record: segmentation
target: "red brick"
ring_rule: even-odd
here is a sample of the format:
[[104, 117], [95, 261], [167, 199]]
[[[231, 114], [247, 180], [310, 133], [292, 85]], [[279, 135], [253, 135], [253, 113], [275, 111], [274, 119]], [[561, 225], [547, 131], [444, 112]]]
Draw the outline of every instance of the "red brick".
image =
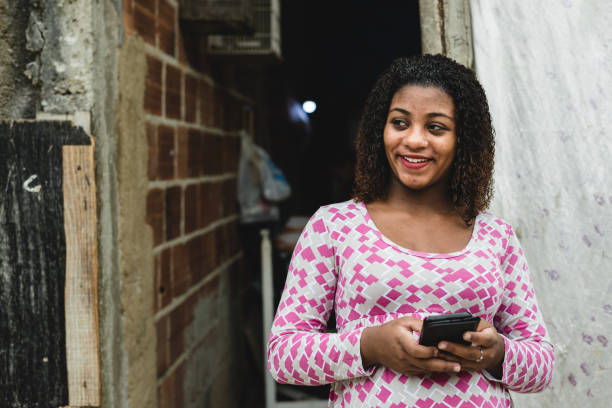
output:
[[228, 252], [227, 231], [225, 225], [223, 225], [214, 230], [215, 236], [217, 254], [216, 255], [217, 259], [216, 260], [218, 266], [227, 260], [228, 256]]
[[157, 126], [147, 122], [146, 125], [146, 131], [148, 142], [148, 180], [155, 180], [157, 173], [157, 163], [159, 154], [157, 144]]
[[180, 333], [173, 334], [169, 341], [169, 347], [170, 351], [169, 356], [169, 361], [172, 362], [176, 361], [183, 353], [185, 350], [185, 331], [178, 332]]
[[158, 126], [158, 158], [157, 162], [158, 172], [158, 179], [166, 180], [174, 178], [175, 135], [174, 134], [175, 128], [163, 125]]
[[133, 6], [133, 0], [123, 0], [123, 4], [122, 17], [123, 27], [127, 36], [132, 35], [135, 29], [134, 25]]
[[157, 378], [161, 377], [169, 367], [169, 357], [168, 324], [168, 320], [167, 316], [163, 316], [160, 320], [156, 322], [157, 351]]
[[175, 8], [165, 0], [159, 0], [158, 8], [158, 17], [157, 21], [158, 23], [159, 45], [160, 50], [171, 56], [175, 57], [175, 28], [176, 26], [175, 21]]
[[199, 217], [199, 212], [198, 208], [200, 204], [198, 197], [199, 191], [199, 187], [196, 183], [186, 186], [184, 199], [185, 215], [184, 225], [185, 229], [185, 234], [188, 234], [198, 229], [200, 224]]
[[185, 77], [185, 121], [193, 123], [197, 122], [196, 121], [197, 106], [198, 86], [198, 82], [196, 78], [192, 75], [186, 74]]
[[164, 201], [165, 203], [164, 191], [160, 189], [153, 189], [148, 192], [147, 199], [147, 205], [146, 222], [153, 228], [153, 237], [154, 245], [157, 246], [163, 242], [164, 232]]
[[189, 259], [188, 249], [185, 243], [172, 247], [172, 294], [174, 299], [187, 291], [191, 284], [191, 277]]
[[182, 189], [179, 185], [166, 189], [166, 238], [168, 241], [178, 237], [181, 233], [182, 199]]
[[187, 245], [188, 249], [190, 263], [189, 267], [190, 269], [192, 282], [195, 283], [199, 281], [202, 277], [204, 272], [205, 254], [202, 249], [204, 246], [205, 240], [205, 236], [198, 236], [190, 241]]
[[202, 277], [206, 276], [216, 268], [218, 264], [217, 255], [217, 246], [216, 235], [214, 231], [212, 231], [207, 233], [204, 237], [203, 246], [203, 252], [205, 255], [203, 266]]
[[181, 363], [171, 374], [166, 377], [158, 389], [158, 408], [184, 408], [184, 401], [183, 390], [185, 373], [184, 375], [184, 363]]
[[174, 373], [165, 378], [162, 384], [158, 388], [158, 408], [174, 408], [174, 402], [175, 398], [174, 394], [175, 388], [175, 380]]
[[218, 182], [201, 183], [200, 192], [200, 197], [199, 201], [201, 206], [201, 212], [200, 214], [203, 227], [223, 217], [223, 206], [222, 183]]
[[190, 175], [190, 167], [189, 157], [190, 153], [189, 146], [189, 138], [188, 129], [182, 126], [177, 128], [177, 141], [176, 170], [176, 174], [177, 178], [188, 178]]
[[218, 292], [220, 281], [219, 276], [216, 276], [204, 285], [201, 289], [198, 294], [200, 296], [208, 297], [212, 296], [216, 293]]
[[203, 174], [208, 175], [212, 175], [219, 174], [223, 165], [223, 156], [221, 135], [207, 134], [203, 138], [203, 156], [202, 158]]
[[192, 177], [198, 177], [204, 175], [204, 153], [203, 155], [205, 141], [204, 136], [201, 132], [195, 129], [190, 129], [188, 132], [188, 161], [189, 175]]
[[180, 70], [174, 66], [166, 65], [166, 86], [165, 90], [166, 94], [165, 97], [166, 107], [166, 117], [173, 119], [181, 119], [181, 89], [182, 75]]
[[172, 273], [171, 266], [171, 254], [168, 248], [155, 256], [155, 286], [154, 290], [155, 298], [155, 310], [156, 312], [168, 305], [170, 303], [172, 295], [171, 280]]
[[154, 15], [156, 11], [156, 6], [157, 0], [134, 0], [135, 5], [136, 5], [151, 14]]
[[204, 80], [199, 80], [199, 88], [198, 97], [200, 104], [200, 123], [209, 126], [213, 125], [214, 110], [213, 112], [213, 86]]
[[143, 38], [147, 43], [154, 45], [156, 40], [155, 37], [155, 17], [154, 12], [150, 11], [150, 7], [143, 6], [140, 1], [136, 1], [134, 7], [134, 25], [136, 30]]
[[147, 55], [147, 71], [144, 107], [146, 112], [157, 115], [161, 115], [162, 111], [162, 62], [155, 58]]
[[230, 179], [223, 182], [222, 192], [224, 204], [223, 207], [223, 217], [231, 216], [237, 213], [237, 181], [234, 177], [234, 179]]
[[216, 87], [213, 93], [213, 121], [212, 126], [218, 128], [222, 128], [224, 124], [224, 120], [226, 99], [226, 95], [224, 91]]
[[173, 404], [173, 408], [183, 408], [185, 404], [184, 403], [184, 391], [185, 373], [185, 369], [182, 363], [176, 370], [175, 374], [174, 391], [174, 396], [175, 396]]

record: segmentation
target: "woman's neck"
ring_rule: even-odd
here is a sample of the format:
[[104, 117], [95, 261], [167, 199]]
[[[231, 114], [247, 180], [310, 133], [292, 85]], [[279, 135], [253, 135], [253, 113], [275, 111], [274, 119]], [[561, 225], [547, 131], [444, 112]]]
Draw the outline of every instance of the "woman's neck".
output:
[[415, 216], [435, 214], [444, 215], [450, 215], [455, 213], [452, 203], [448, 188], [437, 185], [427, 189], [416, 190], [408, 189], [396, 180], [392, 180], [389, 186], [389, 190], [387, 196], [383, 201], [387, 206], [400, 211], [408, 211]]

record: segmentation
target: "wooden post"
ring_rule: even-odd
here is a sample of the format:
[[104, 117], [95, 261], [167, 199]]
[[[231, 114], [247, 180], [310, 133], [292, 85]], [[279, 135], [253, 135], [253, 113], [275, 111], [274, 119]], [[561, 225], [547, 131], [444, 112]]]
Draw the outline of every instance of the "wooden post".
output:
[[70, 406], [100, 406], [100, 379], [98, 301], [97, 277], [97, 243], [96, 226], [97, 222], [93, 145], [87, 146], [63, 146], [63, 169], [64, 221], [66, 240], [66, 274], [65, 297], [67, 367], [69, 400]]

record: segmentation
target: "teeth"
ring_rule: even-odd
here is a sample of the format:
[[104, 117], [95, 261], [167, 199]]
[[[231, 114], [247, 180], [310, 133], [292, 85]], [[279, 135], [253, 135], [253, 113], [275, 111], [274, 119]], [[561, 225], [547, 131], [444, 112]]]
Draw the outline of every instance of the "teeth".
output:
[[403, 159], [411, 163], [421, 163], [429, 160], [427, 159], [416, 159], [405, 157], [403, 157]]

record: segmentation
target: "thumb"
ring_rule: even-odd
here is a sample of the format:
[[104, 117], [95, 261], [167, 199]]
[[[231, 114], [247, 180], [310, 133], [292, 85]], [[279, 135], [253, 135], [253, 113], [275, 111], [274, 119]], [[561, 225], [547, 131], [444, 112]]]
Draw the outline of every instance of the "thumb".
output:
[[423, 321], [422, 320], [410, 317], [400, 318], [401, 324], [401, 325], [407, 329], [412, 331], [416, 331], [420, 333], [422, 330], [423, 325]]

